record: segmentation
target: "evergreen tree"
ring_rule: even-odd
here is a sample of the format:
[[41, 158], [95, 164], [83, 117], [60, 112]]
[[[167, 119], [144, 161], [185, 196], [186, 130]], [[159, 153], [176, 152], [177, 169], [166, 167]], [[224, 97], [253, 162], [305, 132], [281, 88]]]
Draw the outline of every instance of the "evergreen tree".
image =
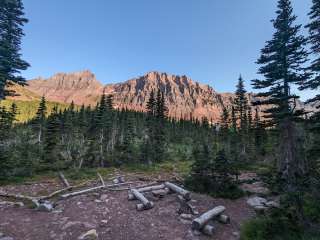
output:
[[58, 109], [56, 105], [53, 109], [52, 114], [48, 117], [47, 126], [45, 134], [44, 153], [44, 163], [43, 167], [46, 169], [52, 168], [50, 167], [56, 168], [57, 166], [56, 164], [59, 159], [58, 157], [59, 155], [59, 151], [58, 147], [60, 139], [59, 140], [60, 132], [60, 123]]
[[150, 93], [150, 94], [147, 104], [147, 111], [148, 115], [153, 116], [155, 115], [155, 108], [156, 106], [155, 101], [154, 90], [152, 89]]
[[[311, 21], [306, 27], [308, 28], [309, 32], [309, 41], [311, 45], [311, 50], [315, 58], [312, 62], [310, 67], [309, 68], [310, 71], [312, 75], [312, 78], [304, 81], [302, 81], [302, 84], [301, 89], [311, 89], [313, 90], [320, 89], [320, 30], [319, 32], [320, 26], [320, 1], [318, 0], [312, 0], [313, 4], [310, 12], [309, 15]], [[313, 98], [309, 99], [308, 102], [313, 102], [320, 101], [320, 93]]]
[[20, 76], [18, 76], [21, 70], [25, 70], [29, 67], [28, 63], [21, 59], [20, 47], [21, 43], [21, 39], [24, 34], [22, 28], [28, 20], [24, 16], [24, 11], [23, 5], [21, 0], [2, 0], [0, 3], [0, 100], [4, 99], [6, 94], [10, 94], [4, 90], [7, 85], [11, 83], [7, 80], [20, 84], [25, 84], [25, 79]]
[[[309, 14], [310, 19], [310, 23], [306, 26], [309, 31], [309, 42], [311, 45], [311, 49], [312, 53], [315, 58], [311, 63], [311, 66], [307, 69], [311, 74], [311, 78], [302, 82], [300, 89], [303, 90], [305, 89], [320, 90], [320, 28], [320, 0], [312, 0], [313, 5]], [[313, 180], [310, 181], [313, 193], [316, 198], [320, 199], [320, 195], [319, 191], [320, 185], [320, 112], [318, 111], [311, 116], [308, 126], [309, 133], [313, 139], [308, 150], [308, 157], [310, 168], [310, 175]], [[308, 100], [307, 102], [314, 103], [320, 102], [320, 95], [319, 92], [316, 96]], [[320, 109], [320, 105], [317, 105], [318, 109]]]
[[236, 95], [234, 102], [234, 106], [239, 122], [240, 132], [245, 132], [247, 127], [247, 116], [248, 104], [248, 100], [246, 95], [246, 91], [244, 86], [244, 82], [242, 76], [240, 75], [236, 89], [235, 95]]
[[45, 123], [47, 111], [46, 101], [44, 96], [42, 96], [36, 115], [35, 120], [34, 118], [34, 123], [36, 127], [38, 130], [38, 143], [40, 144], [42, 141], [42, 137], [45, 126]]
[[261, 65], [258, 73], [264, 76], [265, 80], [253, 80], [253, 85], [255, 89], [264, 89], [266, 90], [256, 95], [262, 98], [254, 104], [258, 105], [265, 105], [269, 106], [265, 113], [264, 117], [269, 119], [268, 124], [275, 124], [279, 131], [280, 141], [279, 146], [281, 150], [278, 159], [278, 171], [281, 181], [282, 190], [292, 196], [297, 196], [291, 201], [297, 209], [297, 213], [300, 218], [302, 217], [301, 201], [298, 196], [299, 188], [299, 179], [304, 175], [305, 163], [297, 151], [297, 130], [294, 122], [297, 118], [300, 112], [295, 109], [295, 101], [299, 97], [290, 92], [292, 85], [302, 82], [306, 76], [302, 66], [307, 60], [307, 53], [304, 48], [306, 40], [303, 36], [299, 35], [301, 25], [295, 25], [296, 16], [294, 15], [290, 0], [278, 0], [277, 18], [273, 21], [273, 25], [276, 30], [272, 38], [261, 51], [261, 56], [256, 63]]

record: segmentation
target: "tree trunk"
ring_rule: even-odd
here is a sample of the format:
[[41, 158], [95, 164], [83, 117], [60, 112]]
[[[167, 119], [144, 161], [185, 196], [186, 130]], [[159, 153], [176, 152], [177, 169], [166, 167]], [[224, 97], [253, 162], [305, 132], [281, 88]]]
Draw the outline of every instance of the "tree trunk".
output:
[[219, 206], [217, 207], [216, 207], [211, 210], [206, 212], [199, 217], [193, 220], [192, 224], [192, 228], [196, 230], [200, 230], [201, 229], [213, 218], [220, 215], [221, 214], [225, 211], [225, 207], [223, 206]]

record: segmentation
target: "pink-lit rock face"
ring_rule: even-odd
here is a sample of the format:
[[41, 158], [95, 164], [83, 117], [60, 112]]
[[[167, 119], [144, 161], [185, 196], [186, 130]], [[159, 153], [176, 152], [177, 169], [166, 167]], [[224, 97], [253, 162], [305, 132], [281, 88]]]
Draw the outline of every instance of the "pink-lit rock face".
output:
[[[177, 118], [190, 119], [190, 117], [196, 118], [200, 120], [204, 117], [213, 122], [218, 122], [222, 113], [223, 107], [230, 108], [234, 94], [230, 93], [217, 93], [212, 87], [196, 82], [185, 76], [170, 75], [166, 73], [150, 72], [143, 76], [126, 81], [122, 83], [102, 85], [90, 71], [84, 71], [69, 74], [63, 73], [59, 73], [48, 79], [44, 79], [40, 78], [28, 81], [28, 85], [24, 89], [23, 94], [17, 98], [21, 100], [30, 100], [31, 98], [28, 93], [32, 93], [36, 96], [40, 96], [44, 95], [48, 100], [56, 102], [71, 103], [73, 100], [76, 105], [88, 105], [95, 106], [103, 92], [114, 95], [114, 107], [120, 109], [125, 108], [138, 111], [145, 111], [147, 102], [152, 89], [156, 91], [160, 88], [164, 94], [170, 117]], [[250, 101], [255, 97], [251, 94], [247, 94]], [[21, 93], [21, 86], [17, 90]]]

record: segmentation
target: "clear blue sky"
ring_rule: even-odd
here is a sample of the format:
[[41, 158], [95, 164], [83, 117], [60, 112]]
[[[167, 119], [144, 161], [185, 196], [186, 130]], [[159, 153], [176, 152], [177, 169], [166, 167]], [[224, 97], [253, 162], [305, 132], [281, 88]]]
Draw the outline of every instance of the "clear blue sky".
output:
[[[88, 69], [95, 73], [98, 79], [104, 83], [118, 82], [142, 75], [148, 71], [157, 70], [179, 75], [186, 75], [199, 82], [209, 84], [219, 91], [233, 91], [240, 72], [246, 80], [247, 87], [250, 91], [249, 79], [256, 78], [257, 66], [255, 62], [259, 55], [259, 51], [272, 36], [273, 29], [270, 20], [275, 17], [276, 0], [39, 0], [24, 0], [26, 15], [30, 22], [25, 27], [26, 36], [23, 41], [23, 56], [33, 66], [22, 74], [28, 79], [34, 78], [39, 76], [48, 77], [57, 72], [69, 72]], [[293, 5], [299, 23], [305, 24], [308, 20], [307, 16], [312, 0], [294, 0]]]

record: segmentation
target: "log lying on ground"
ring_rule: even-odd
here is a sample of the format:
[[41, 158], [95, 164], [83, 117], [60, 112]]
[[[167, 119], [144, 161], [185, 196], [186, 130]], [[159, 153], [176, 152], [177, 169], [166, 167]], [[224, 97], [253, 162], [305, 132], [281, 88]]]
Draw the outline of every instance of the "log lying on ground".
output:
[[214, 208], [209, 211], [206, 212], [199, 217], [193, 220], [192, 225], [192, 229], [199, 230], [203, 228], [206, 224], [207, 223], [213, 218], [218, 216], [224, 212], [225, 211], [225, 207], [223, 206], [219, 206]]
[[164, 185], [171, 190], [183, 196], [186, 200], [190, 200], [191, 198], [190, 192], [174, 184], [169, 182], [165, 182]]
[[203, 233], [209, 236], [213, 236], [215, 229], [215, 227], [211, 225], [208, 224], [204, 226], [202, 230]]
[[136, 199], [140, 200], [143, 205], [143, 209], [141, 209], [141, 205], [138, 204], [137, 206], [137, 210], [144, 210], [151, 209], [153, 207], [153, 203], [150, 201], [141, 193], [136, 189], [132, 189], [131, 191], [133, 195], [134, 195]]
[[145, 206], [141, 203], [140, 203], [136, 205], [136, 209], [139, 211], [147, 210], [153, 208], [154, 207], [154, 203], [152, 201], [151, 203], [151, 207], [149, 208], [145, 208]]
[[0, 196], [2, 197], [9, 198], [17, 199], [22, 201], [26, 201], [30, 203], [31, 203], [32, 207], [38, 207], [39, 205], [39, 199], [36, 197], [32, 197], [19, 194], [9, 194], [4, 192], [0, 192]]
[[153, 190], [152, 192], [153, 196], [160, 198], [162, 198], [169, 193], [170, 190], [167, 188], [163, 188], [165, 189]]
[[[151, 186], [148, 186], [136, 189], [137, 190], [141, 193], [147, 192], [154, 191], [162, 189], [166, 188], [165, 187], [165, 185], [163, 184], [159, 185]], [[134, 194], [133, 195], [132, 191], [129, 191], [128, 196], [128, 200], [135, 200], [136, 198]]]
[[100, 190], [103, 189], [104, 189], [120, 186], [134, 183], [132, 182], [126, 182], [128, 183], [123, 183], [107, 185], [103, 185], [87, 189], [82, 190], [75, 192], [73, 192], [61, 195], [61, 198], [66, 198], [87, 193]]
[[230, 217], [226, 215], [222, 214], [220, 216], [219, 214], [218, 221], [221, 223], [226, 224], [230, 222]]
[[61, 181], [62, 181], [65, 187], [70, 187], [70, 185], [68, 181], [65, 177], [63, 173], [61, 172], [59, 172], [59, 177]]

